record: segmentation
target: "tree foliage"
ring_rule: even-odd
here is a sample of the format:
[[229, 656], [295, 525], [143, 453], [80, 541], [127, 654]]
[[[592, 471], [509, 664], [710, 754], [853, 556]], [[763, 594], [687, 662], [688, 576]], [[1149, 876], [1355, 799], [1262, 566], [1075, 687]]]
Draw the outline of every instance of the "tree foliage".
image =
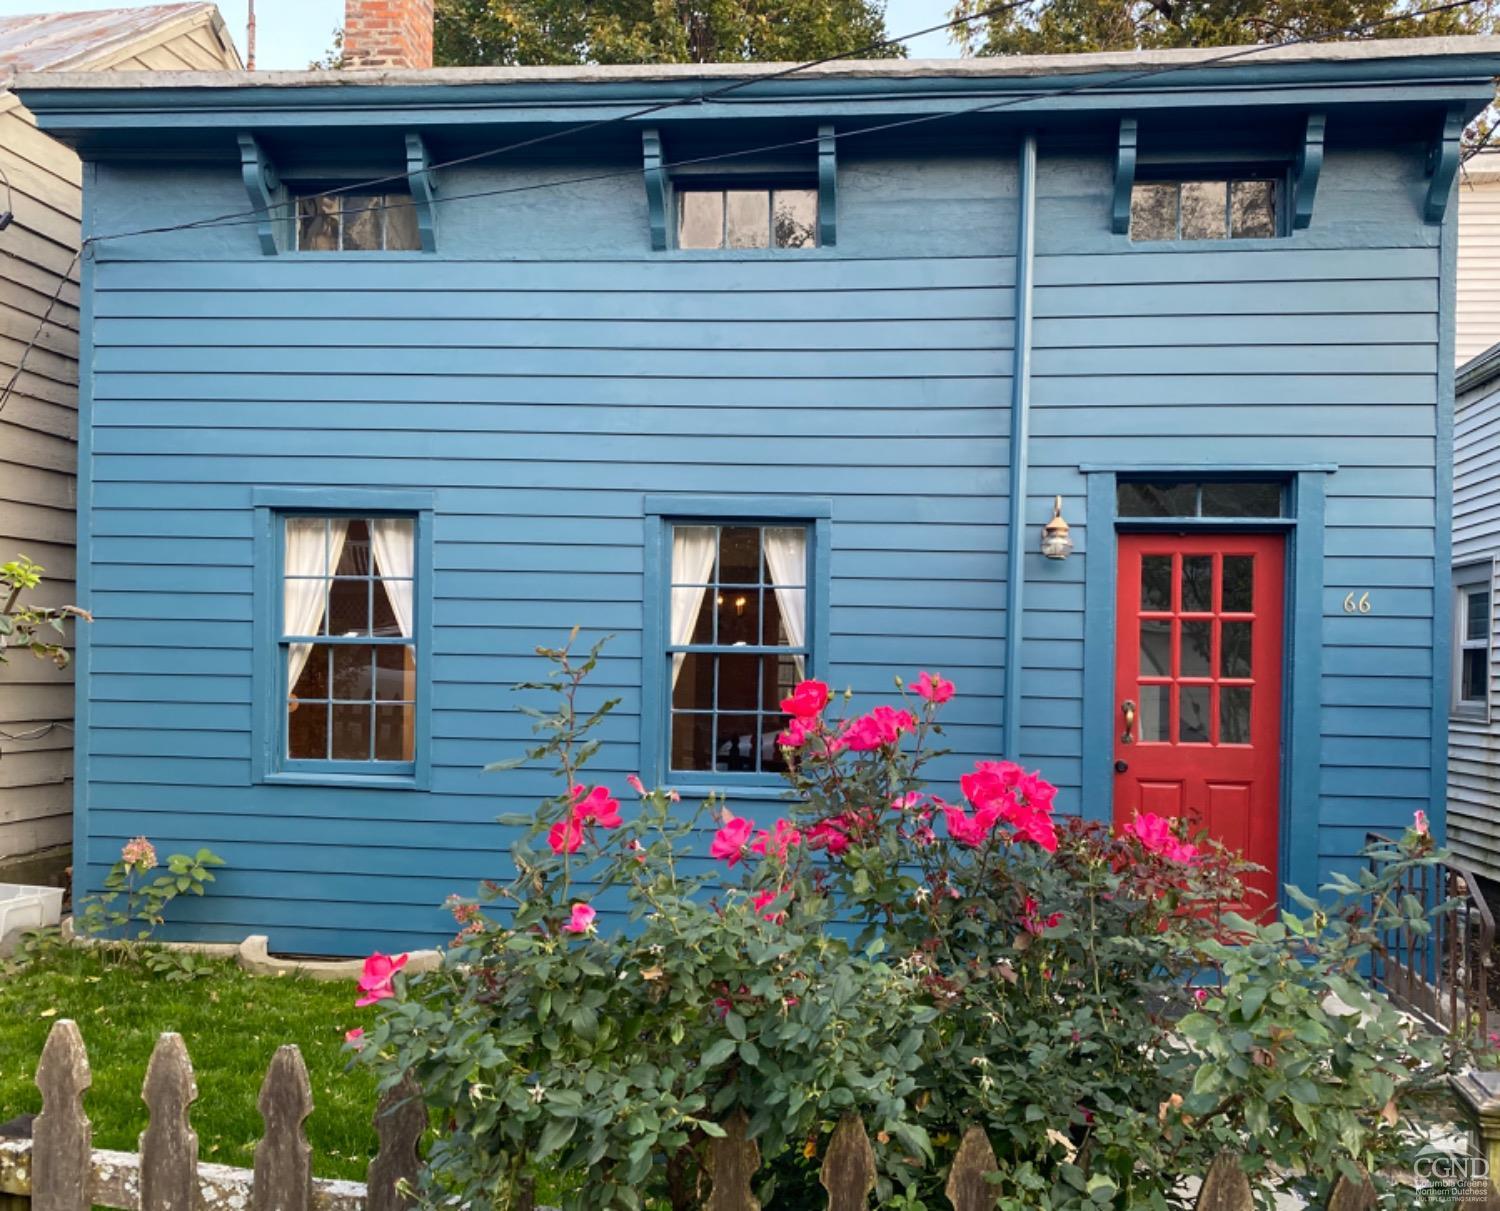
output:
[[[703, 0], [690, 4], [677, 0], [437, 0], [435, 16], [435, 63], [441, 66], [657, 63], [680, 62], [800, 61], [847, 53], [885, 39], [884, 0]], [[904, 50], [898, 46], [863, 50], [862, 57], [902, 57]]]
[[[1496, 0], [1479, 0], [1468, 6], [1419, 15], [1425, 9], [1435, 7], [1435, 0], [1031, 0], [958, 28], [966, 53], [986, 55], [1061, 53], [1271, 43], [1303, 38], [1326, 41], [1337, 30], [1341, 40], [1491, 33], [1496, 27]], [[994, 6], [993, 0], [957, 0], [954, 18], [969, 17]]]
[[28, 649], [36, 658], [49, 661], [59, 668], [65, 668], [72, 657], [61, 641], [66, 638], [66, 622], [71, 618], [92, 619], [88, 612], [72, 605], [56, 608], [41, 606], [21, 601], [22, 593], [35, 591], [42, 582], [43, 567], [32, 562], [23, 554], [13, 560], [0, 565], [0, 665], [8, 663], [7, 650]]

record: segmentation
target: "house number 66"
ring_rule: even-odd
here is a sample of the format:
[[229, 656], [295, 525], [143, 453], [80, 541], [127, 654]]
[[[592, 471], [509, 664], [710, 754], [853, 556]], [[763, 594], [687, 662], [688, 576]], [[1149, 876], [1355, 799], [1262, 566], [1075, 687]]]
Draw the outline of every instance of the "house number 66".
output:
[[1371, 612], [1372, 608], [1368, 592], [1363, 593], [1356, 599], [1356, 594], [1352, 591], [1343, 599], [1343, 609], [1346, 614], [1367, 614]]

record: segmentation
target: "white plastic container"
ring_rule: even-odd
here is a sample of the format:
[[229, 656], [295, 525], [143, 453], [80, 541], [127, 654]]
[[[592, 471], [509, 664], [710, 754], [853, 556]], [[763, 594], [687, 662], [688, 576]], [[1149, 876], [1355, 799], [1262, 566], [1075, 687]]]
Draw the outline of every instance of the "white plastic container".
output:
[[9, 934], [60, 924], [63, 890], [59, 888], [0, 883], [0, 940]]

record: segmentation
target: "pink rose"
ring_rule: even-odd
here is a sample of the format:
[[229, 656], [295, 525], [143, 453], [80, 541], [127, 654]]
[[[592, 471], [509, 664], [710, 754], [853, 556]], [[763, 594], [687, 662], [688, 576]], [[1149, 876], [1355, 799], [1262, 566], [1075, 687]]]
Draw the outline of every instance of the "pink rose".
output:
[[940, 675], [922, 671], [913, 689], [916, 694], [933, 705], [940, 705], [947, 702], [955, 695], [955, 685]]
[[793, 717], [785, 729], [777, 737], [777, 745], [784, 748], [802, 748], [818, 731], [818, 722], [817, 718], [807, 719]]
[[1420, 836], [1430, 836], [1428, 820], [1425, 811], [1419, 809], [1414, 812], [1413, 830]]
[[638, 795], [644, 796], [648, 793], [642, 781], [637, 775], [633, 773], [627, 776], [626, 781]]
[[857, 718], [847, 725], [840, 737], [849, 750], [857, 752], [871, 751], [897, 742], [902, 734], [917, 727], [917, 720], [911, 712], [883, 705], [875, 708], [868, 714]]
[[756, 912], [763, 919], [779, 925], [785, 918], [785, 913], [777, 913], [768, 911], [769, 906], [781, 895], [781, 891], [766, 889], [754, 895], [752, 903]]
[[830, 699], [829, 687], [824, 683], [814, 680], [805, 680], [796, 686], [792, 694], [781, 701], [781, 709], [798, 719], [810, 719], [820, 714], [826, 707]]
[[963, 808], [950, 805], [943, 810], [944, 821], [950, 837], [956, 842], [970, 848], [976, 848], [982, 844], [991, 831], [991, 824], [982, 816], [970, 817]]
[[1171, 861], [1185, 864], [1195, 860], [1198, 847], [1180, 840], [1173, 831], [1171, 821], [1152, 812], [1137, 815], [1125, 828], [1126, 835], [1135, 837], [1148, 852], [1162, 856]]
[[710, 846], [711, 857], [726, 861], [729, 866], [734, 866], [743, 858], [745, 849], [750, 842], [753, 826], [749, 819], [727, 815], [723, 824], [716, 834]]
[[345, 1042], [350, 1046], [357, 1051], [362, 1049], [364, 1045], [364, 1029], [361, 1027], [356, 1027], [346, 1032], [345, 1036]]
[[843, 817], [820, 820], [808, 829], [808, 843], [814, 848], [823, 848], [832, 856], [842, 855], [849, 848], [850, 840]]
[[581, 847], [583, 835], [582, 825], [575, 817], [555, 822], [549, 831], [548, 844], [555, 854], [574, 853]]
[[363, 995], [356, 1001], [356, 1007], [364, 1007], [395, 996], [392, 979], [407, 963], [408, 955], [404, 954], [393, 958], [377, 952], [372, 954], [365, 960], [362, 973], [357, 984]]
[[575, 903], [572, 908], [571, 915], [568, 921], [563, 927], [564, 931], [576, 934], [586, 934], [592, 930], [596, 916], [596, 910], [586, 903]]
[[594, 823], [605, 829], [620, 828], [622, 821], [618, 810], [619, 804], [603, 786], [590, 789], [576, 785], [571, 791], [574, 801], [572, 811], [574, 820], [580, 823]]
[[774, 833], [762, 830], [751, 845], [752, 851], [765, 856], [770, 851], [774, 851], [778, 859], [785, 860], [788, 849], [801, 841], [801, 833], [785, 819], [777, 819], [774, 828]]

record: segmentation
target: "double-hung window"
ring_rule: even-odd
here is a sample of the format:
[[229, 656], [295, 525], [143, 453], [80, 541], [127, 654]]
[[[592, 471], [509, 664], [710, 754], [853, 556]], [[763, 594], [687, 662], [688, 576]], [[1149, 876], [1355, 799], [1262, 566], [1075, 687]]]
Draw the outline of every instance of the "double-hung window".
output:
[[713, 525], [678, 523], [672, 525], [669, 652], [671, 688], [669, 755], [671, 771], [750, 774], [783, 772], [786, 764], [775, 740], [786, 723], [779, 705], [804, 675], [811, 652], [807, 635], [808, 527], [804, 525]]
[[826, 642], [826, 574], [829, 504], [819, 498], [648, 498], [648, 612], [644, 739], [654, 775], [679, 786], [778, 786], [787, 761], [776, 741], [788, 721], [779, 704], [801, 680], [817, 675]]
[[1456, 717], [1487, 719], [1489, 714], [1489, 692], [1492, 624], [1492, 563], [1486, 562], [1459, 567], [1454, 570], [1454, 617], [1455, 621], [1452, 711]]
[[413, 774], [417, 761], [418, 657], [416, 618], [416, 519], [412, 516], [284, 515], [279, 516], [281, 560], [277, 661], [284, 703], [277, 741], [281, 769], [290, 772]]

